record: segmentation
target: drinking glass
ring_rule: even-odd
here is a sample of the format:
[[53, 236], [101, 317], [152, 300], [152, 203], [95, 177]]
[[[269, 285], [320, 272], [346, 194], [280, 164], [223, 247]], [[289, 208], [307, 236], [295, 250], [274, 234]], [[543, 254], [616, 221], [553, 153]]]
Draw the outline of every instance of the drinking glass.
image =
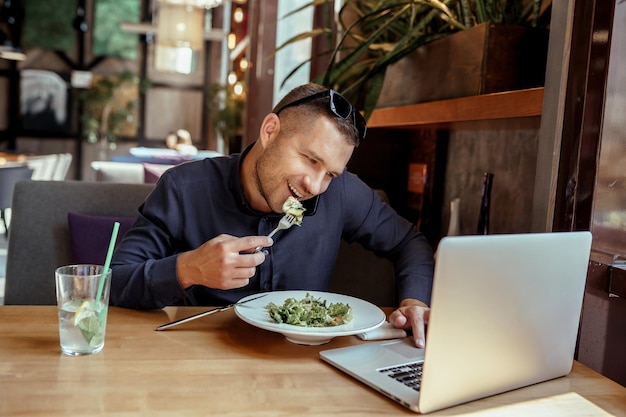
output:
[[[60, 345], [62, 353], [71, 356], [78, 356], [94, 354], [102, 350], [104, 343], [108, 310], [111, 270], [109, 269], [104, 273], [102, 265], [79, 264], [59, 267], [55, 272], [57, 302], [58, 308]], [[98, 300], [97, 295], [101, 293]]]

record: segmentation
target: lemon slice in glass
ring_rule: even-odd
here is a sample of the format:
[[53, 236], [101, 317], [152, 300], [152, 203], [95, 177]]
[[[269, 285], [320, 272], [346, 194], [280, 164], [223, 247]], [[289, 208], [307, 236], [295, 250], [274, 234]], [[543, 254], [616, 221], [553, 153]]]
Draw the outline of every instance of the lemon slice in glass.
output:
[[104, 331], [101, 320], [98, 313], [94, 308], [94, 302], [85, 300], [76, 310], [73, 322], [81, 331], [85, 339], [90, 345], [95, 346], [101, 342], [104, 335]]
[[79, 322], [85, 318], [86, 317], [93, 314], [95, 312], [89, 308], [91, 303], [90, 301], [86, 300], [82, 302], [82, 303], [77, 309], [75, 313], [73, 323], [74, 321], [74, 326], [77, 326]]

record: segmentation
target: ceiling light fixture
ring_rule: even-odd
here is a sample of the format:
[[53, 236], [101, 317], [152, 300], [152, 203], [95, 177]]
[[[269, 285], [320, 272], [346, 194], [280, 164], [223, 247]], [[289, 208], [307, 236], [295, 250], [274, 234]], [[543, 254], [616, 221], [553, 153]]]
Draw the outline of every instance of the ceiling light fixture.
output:
[[204, 47], [204, 26], [206, 9], [213, 8], [221, 5], [222, 0], [160, 0], [157, 12], [157, 26], [155, 52], [155, 67], [158, 71], [190, 74], [196, 70], [199, 55]]

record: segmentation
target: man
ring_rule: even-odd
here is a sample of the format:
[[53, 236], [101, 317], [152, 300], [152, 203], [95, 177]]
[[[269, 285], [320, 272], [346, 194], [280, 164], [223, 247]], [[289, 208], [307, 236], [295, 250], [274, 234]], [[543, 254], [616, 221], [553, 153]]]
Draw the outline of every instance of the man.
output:
[[[112, 262], [111, 303], [132, 308], [159, 308], [169, 305], [225, 305], [253, 293], [291, 289], [328, 290], [341, 238], [359, 243], [394, 260], [401, 306], [390, 315], [390, 322], [398, 328], [412, 329], [416, 346], [423, 347], [433, 276], [433, 259], [431, 247], [413, 225], [399, 216], [370, 188], [345, 169], [354, 149], [365, 136], [366, 128], [364, 119], [342, 95], [315, 84], [306, 84], [291, 91], [262, 122], [258, 139], [241, 154], [186, 163], [166, 171], [154, 190], [140, 207], [138, 220], [117, 249]], [[291, 196], [311, 206], [302, 224], [275, 235], [275, 241], [266, 236], [277, 224], [282, 215], [282, 204]]]

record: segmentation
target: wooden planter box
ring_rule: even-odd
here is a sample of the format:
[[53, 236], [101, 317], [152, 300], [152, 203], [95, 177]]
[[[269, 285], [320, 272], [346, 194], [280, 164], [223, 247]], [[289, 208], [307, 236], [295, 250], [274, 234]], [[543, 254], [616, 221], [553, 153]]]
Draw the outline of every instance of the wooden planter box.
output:
[[523, 26], [489, 23], [485, 23], [441, 39], [419, 48], [415, 52], [388, 68], [380, 98], [376, 107], [386, 107], [462, 97], [543, 86], [545, 77], [548, 37], [547, 31], [531, 29]]

